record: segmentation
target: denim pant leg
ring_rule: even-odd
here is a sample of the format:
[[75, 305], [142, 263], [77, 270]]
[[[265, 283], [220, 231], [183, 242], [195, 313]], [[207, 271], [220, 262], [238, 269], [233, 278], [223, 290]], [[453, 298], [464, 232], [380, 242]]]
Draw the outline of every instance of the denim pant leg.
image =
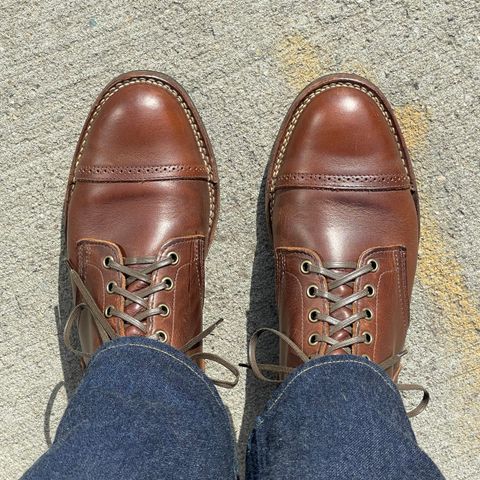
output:
[[444, 478], [439, 470], [424, 452], [418, 446], [400, 396], [396, 387], [386, 374], [376, 365], [360, 357], [345, 355], [340, 357], [328, 356], [309, 361], [294, 371], [275, 392], [262, 415], [257, 419], [255, 428], [250, 438], [247, 455], [247, 480], [289, 479], [316, 480], [378, 480], [435, 480]]
[[236, 472], [234, 439], [228, 414], [212, 382], [183, 354], [168, 346], [152, 340], [140, 338], [123, 338], [108, 343], [101, 348], [91, 360], [84, 379], [69, 404], [58, 428], [53, 446], [22, 476], [23, 480], [83, 480], [182, 479], [235, 480]]

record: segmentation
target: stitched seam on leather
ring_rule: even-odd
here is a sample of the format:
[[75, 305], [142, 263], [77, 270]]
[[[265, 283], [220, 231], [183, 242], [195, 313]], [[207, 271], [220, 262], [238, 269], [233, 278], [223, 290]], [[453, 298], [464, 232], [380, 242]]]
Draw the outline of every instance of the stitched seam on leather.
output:
[[78, 254], [79, 274], [83, 281], [85, 278], [85, 258], [86, 254], [85, 250], [87, 246], [86, 244], [80, 244], [78, 250]]
[[171, 249], [175, 246], [191, 242], [197, 240], [204, 240], [204, 237], [200, 235], [195, 236], [194, 234], [192, 237], [188, 238], [181, 238], [168, 243], [164, 247], [164, 251]]
[[[406, 288], [405, 290], [402, 289], [401, 280], [401, 268], [399, 259], [398, 255], [398, 251], [394, 251], [394, 259], [396, 267], [396, 276], [398, 292], [402, 313], [402, 322], [405, 328], [405, 331], [407, 331], [406, 316], [405, 306], [404, 299], [402, 292], [406, 292]], [[403, 269], [403, 264], [402, 267]]]
[[199, 295], [202, 296], [202, 292], [200, 276], [199, 265], [200, 264], [199, 257], [199, 253], [198, 242], [194, 240], [194, 267], [197, 281], [199, 290]]
[[282, 256], [281, 260], [282, 264], [281, 281], [282, 290], [285, 290], [286, 288], [286, 271], [287, 273], [286, 264], [286, 255], [285, 252]]
[[304, 341], [305, 333], [305, 310], [304, 301], [303, 290], [302, 285], [299, 279], [293, 273], [286, 271], [285, 272], [285, 277], [288, 275], [296, 281], [300, 288], [301, 308], [301, 337], [302, 341], [301, 348], [303, 352], [305, 349]]
[[330, 89], [338, 87], [354, 88], [366, 94], [376, 103], [387, 122], [396, 142], [399, 153], [407, 176], [411, 184], [410, 176], [406, 164], [404, 152], [401, 146], [399, 136], [393, 124], [391, 116], [380, 99], [373, 91], [362, 85], [349, 81], [341, 81], [327, 84], [310, 93], [296, 109], [289, 123], [277, 157], [274, 161], [274, 165], [272, 175], [269, 194], [270, 200], [270, 217], [272, 214], [274, 201], [275, 199], [275, 188], [278, 174], [284, 158], [287, 147], [294, 129], [301, 115], [310, 102], [319, 94]]
[[[278, 289], [276, 293], [277, 297], [277, 303], [280, 297], [280, 293], [284, 288], [285, 290], [285, 260], [283, 252], [280, 252], [280, 255], [278, 259], [278, 263], [280, 270], [278, 277]], [[278, 312], [278, 315], [280, 315], [280, 312]]]
[[91, 115], [87, 125], [75, 163], [70, 190], [70, 196], [74, 189], [76, 181], [76, 171], [83, 153], [90, 131], [96, 118], [106, 101], [122, 88], [128, 85], [146, 83], [156, 85], [164, 89], [173, 95], [186, 114], [189, 123], [191, 127], [201, 156], [206, 168], [209, 182], [208, 189], [210, 205], [209, 220], [209, 228], [213, 227], [213, 223], [215, 212], [215, 194], [213, 184], [212, 186], [213, 178], [211, 160], [206, 149], [204, 140], [201, 134], [198, 126], [190, 109], [184, 100], [181, 94], [169, 85], [161, 80], [144, 77], [135, 77], [128, 80], [118, 82], [109, 89], [98, 103]]
[[[286, 272], [293, 276], [300, 285], [302, 303], [301, 322], [301, 333], [302, 343], [301, 348], [304, 353], [306, 348], [311, 347], [310, 345], [306, 346], [305, 324], [309, 325], [309, 327], [321, 328], [320, 334], [324, 333], [323, 325], [311, 325], [306, 314], [305, 304], [306, 298], [304, 290], [303, 290], [301, 281], [298, 278], [298, 276]], [[308, 253], [304, 252], [300, 253], [296, 251], [291, 251], [285, 254], [297, 259], [300, 263], [307, 257], [314, 261], [316, 261]]]
[[[97, 265], [88, 263], [90, 264], [88, 265], [95, 270], [98, 271], [102, 279], [102, 285], [106, 284], [105, 283], [105, 280], [104, 275], [102, 271]], [[102, 305], [106, 305], [106, 300], [105, 289], [102, 289]]]
[[[311, 370], [316, 368], [320, 368], [327, 365], [346, 363], [358, 364], [368, 368], [372, 370], [375, 374], [379, 376], [386, 385], [395, 393], [398, 393], [393, 386], [387, 382], [387, 380], [373, 367], [367, 363], [355, 360], [347, 359], [340, 359], [336, 360], [332, 360], [319, 364], [308, 367], [295, 374], [293, 378], [287, 383], [280, 394], [272, 404], [268, 408], [263, 415], [271, 411], [284, 395], [286, 391], [295, 380], [302, 375]], [[259, 424], [263, 424], [263, 420], [261, 417], [259, 420]]]
[[280, 252], [275, 251], [275, 290], [276, 298], [278, 298], [278, 295], [281, 284], [282, 270], [281, 270], [283, 265], [282, 260], [282, 253]]
[[[391, 273], [395, 274], [394, 270], [390, 269], [381, 273], [375, 283], [375, 287], [377, 291], [377, 295], [375, 295], [375, 316], [374, 320], [375, 328], [374, 339], [372, 347], [373, 347], [372, 359], [375, 359], [376, 350], [377, 344], [376, 340], [378, 333], [378, 315], [379, 307], [378, 307], [380, 295], [378, 295], [379, 288], [381, 281], [382, 277], [386, 274]], [[389, 259], [386, 255], [390, 252], [392, 252], [392, 248], [375, 248], [370, 250], [368, 254], [365, 258], [371, 258], [375, 256], [379, 257], [381, 261]], [[360, 326], [358, 326], [356, 331], [358, 334], [362, 332]], [[358, 291], [358, 286], [360, 283], [360, 279], [357, 279], [356, 288]]]
[[[283, 255], [295, 256], [297, 258], [301, 261], [308, 257], [311, 261], [315, 262], [316, 260], [314, 256], [310, 253], [302, 251], [286, 250]], [[305, 298], [305, 294], [302, 289], [302, 345], [301, 347], [304, 352], [305, 350], [304, 346], [305, 340], [305, 332], [304, 327], [305, 323], [305, 319], [308, 319], [306, 324], [310, 326], [310, 323], [307, 316], [305, 314], [305, 304], [306, 300]], [[327, 334], [328, 330], [328, 324], [325, 322], [317, 322], [315, 326], [321, 329], [319, 334]], [[326, 288], [326, 282], [323, 276], [319, 280], [322, 284], [322, 288]], [[323, 299], [321, 306], [319, 304], [319, 309], [324, 310], [326, 301], [327, 300]], [[316, 301], [320, 304], [321, 299], [317, 297]], [[295, 277], [300, 284], [302, 283], [298, 279], [298, 277]], [[328, 313], [328, 309], [327, 307], [326, 313]], [[316, 308], [315, 306], [312, 308]]]
[[[92, 254], [92, 244], [97, 245], [103, 246], [109, 248], [108, 246], [98, 242], [93, 241], [88, 243], [84, 242], [80, 243], [79, 248], [79, 275], [85, 282], [87, 273], [87, 268], [90, 267], [98, 271], [102, 279], [102, 285], [105, 284], [105, 280], [103, 271], [95, 264], [90, 261], [90, 258]], [[102, 289], [102, 299], [101, 303], [104, 307], [106, 304], [106, 299], [105, 290]], [[118, 320], [117, 320], [116, 325], [119, 329]], [[116, 252], [112, 250], [111, 254], [115, 254]], [[80, 254], [81, 256], [81, 263], [80, 260]], [[82, 254], [81, 252], [86, 252]]]
[[[105, 279], [103, 271], [96, 265], [90, 262], [90, 258], [92, 253], [92, 245], [100, 246], [108, 249], [113, 256], [117, 256], [117, 251], [109, 245], [104, 244], [106, 243], [96, 241], [91, 239], [86, 245], [88, 252], [88, 260], [87, 265], [93, 267], [99, 271], [102, 278], [102, 285], [105, 284]], [[124, 325], [121, 319], [117, 317], [113, 317], [111, 321], [115, 323], [115, 326], [111, 325], [119, 334], [124, 335], [125, 329]], [[118, 272], [114, 275], [116, 276], [116, 280], [120, 285], [121, 281], [121, 274], [122, 273]], [[105, 289], [102, 292], [103, 301], [103, 305], [106, 305]], [[122, 309], [124, 305], [124, 301], [120, 300], [120, 305], [116, 305], [117, 308]], [[113, 320], [116, 318], [116, 321]]]
[[289, 174], [284, 174], [277, 177], [276, 182], [279, 182], [287, 180], [306, 180], [304, 179], [322, 180], [328, 182], [337, 182], [339, 183], [347, 181], [347, 182], [352, 181], [360, 183], [374, 182], [387, 183], [391, 183], [403, 185], [406, 180], [409, 181], [409, 177], [405, 175], [339, 175], [321, 174], [299, 173], [291, 173]]
[[[376, 358], [377, 346], [377, 341], [376, 341], [378, 334], [378, 316], [377, 314], [379, 310], [378, 304], [380, 295], [378, 293], [381, 282], [383, 276], [389, 273], [396, 273], [392, 270], [387, 270], [389, 271], [382, 272], [380, 275], [376, 284], [377, 292], [375, 306], [375, 314], [376, 316], [374, 324], [375, 324], [375, 330], [373, 346], [373, 358]], [[380, 257], [385, 259], [385, 256]]]
[[[173, 294], [173, 306], [171, 328], [171, 341], [173, 342], [174, 335], [175, 333], [175, 326], [177, 314], [175, 313], [177, 312], [176, 305], [176, 289], [175, 287]], [[191, 263], [192, 262], [189, 262], [179, 267], [176, 272], [174, 281], [175, 285], [178, 283], [178, 275], [179, 277], [181, 271], [187, 267], [190, 267]]]
[[[172, 327], [171, 334], [172, 340], [174, 336], [176, 313], [176, 288], [173, 289], [172, 307], [171, 311], [172, 319]], [[198, 240], [197, 238], [191, 238], [187, 239], [182, 239], [176, 240], [168, 244], [164, 249], [164, 251], [173, 250], [175, 245], [176, 246], [187, 243], [187, 244], [193, 241]], [[175, 286], [177, 284], [178, 278], [179, 273], [185, 266], [190, 265], [191, 262], [189, 262], [185, 265], [183, 265], [176, 269], [174, 281]], [[154, 297], [152, 297], [150, 305], [153, 307]], [[154, 322], [153, 318], [150, 320], [152, 327]]]
[[88, 167], [86, 166], [78, 168], [78, 171], [84, 173], [94, 173], [98, 174], [103, 173], [118, 173], [122, 174], [141, 173], [147, 173], [163, 171], [180, 171], [184, 170], [197, 171], [203, 171], [204, 167], [193, 166], [179, 165], [170, 165], [161, 167], [157, 166], [145, 166], [141, 167], [135, 166], [128, 166], [118, 167], [114, 166], [100, 167]]
[[[408, 267], [407, 262], [407, 255], [406, 250], [402, 249], [401, 254], [403, 266], [403, 273], [402, 277], [403, 281], [403, 287], [402, 292], [408, 292], [408, 288], [407, 271]], [[410, 322], [410, 302], [408, 296], [402, 296], [406, 309], [406, 328], [408, 329]]]
[[[177, 178], [190, 180], [199, 179], [206, 179], [208, 182], [208, 173], [204, 166], [198, 167], [194, 166], [176, 165], [163, 166], [165, 167], [151, 166], [140, 167], [136, 166], [129, 166], [117, 167], [113, 166], [99, 167], [77, 167], [76, 182], [94, 181], [109, 181], [114, 182], [119, 180], [126, 181], [130, 179], [134, 181], [168, 179], [172, 178], [172, 174], [183, 175]], [[102, 175], [114, 175], [114, 177], [105, 179]]]
[[225, 407], [219, 400], [216, 396], [210, 385], [206, 382], [204, 378], [190, 366], [185, 362], [184, 362], [173, 355], [167, 352], [152, 346], [136, 344], [129, 344], [127, 345], [118, 345], [108, 346], [99, 351], [91, 361], [90, 364], [93, 364], [98, 356], [105, 351], [122, 348], [126, 348], [135, 347], [150, 350], [156, 351], [173, 359], [187, 368], [201, 380], [206, 386], [214, 398], [217, 403], [222, 409], [226, 413]]

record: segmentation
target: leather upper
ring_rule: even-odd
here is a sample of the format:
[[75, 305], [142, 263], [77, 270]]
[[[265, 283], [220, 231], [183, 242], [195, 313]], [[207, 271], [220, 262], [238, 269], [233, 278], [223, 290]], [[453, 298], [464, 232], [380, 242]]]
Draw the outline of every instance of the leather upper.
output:
[[[138, 279], [127, 285], [125, 275], [105, 265], [105, 258], [110, 257], [119, 264], [138, 257], [168, 258], [168, 254], [176, 254], [176, 263], [166, 265], [152, 273], [152, 285], [166, 279], [173, 282], [172, 288], [164, 289], [147, 297], [149, 309], [163, 304], [168, 312], [143, 319], [147, 336], [159, 331], [165, 332], [168, 343], [179, 348], [201, 331], [204, 288], [204, 261], [215, 225], [218, 206], [218, 180], [211, 146], [197, 111], [183, 89], [170, 78], [154, 72], [132, 72], [117, 78], [106, 87], [93, 106], [80, 138], [73, 162], [66, 199], [66, 228], [68, 260], [73, 270], [77, 271], [102, 312], [110, 306], [134, 316], [144, 308], [118, 294], [108, 292], [108, 283], [112, 282], [133, 292], [148, 286]], [[85, 351], [93, 351], [101, 342], [95, 324], [82, 317], [79, 327], [80, 340]], [[110, 316], [109, 321], [119, 335], [140, 335], [142, 331], [118, 318]], [[75, 303], [83, 302], [81, 296], [76, 292]]]
[[[409, 157], [398, 124], [388, 103], [378, 89], [360, 77], [342, 74], [322, 78], [307, 87], [294, 102], [282, 126], [272, 153], [267, 185], [266, 202], [276, 257], [276, 285], [281, 329], [310, 356], [324, 353], [328, 345], [321, 343], [310, 345], [307, 341], [313, 333], [326, 334], [329, 327], [326, 322], [309, 320], [309, 312], [314, 309], [328, 315], [331, 302], [324, 298], [311, 298], [305, 293], [312, 283], [322, 291], [328, 291], [328, 279], [321, 275], [301, 272], [301, 264], [306, 259], [318, 265], [350, 262], [360, 267], [376, 260], [377, 270], [365, 274], [350, 284], [337, 287], [331, 293], [343, 297], [362, 290], [367, 285], [373, 287], [373, 294], [331, 313], [340, 320], [367, 308], [374, 314], [372, 319], [362, 319], [354, 324], [352, 333], [345, 330], [334, 333], [334, 339], [341, 340], [353, 335], [371, 334], [371, 343], [357, 343], [351, 349], [353, 354], [366, 355], [379, 363], [403, 350], [409, 321], [409, 306], [416, 266], [419, 236], [415, 181]], [[281, 356], [282, 363], [294, 365], [296, 360], [284, 347]], [[338, 272], [346, 274], [351, 269], [333, 268]], [[398, 373], [398, 366], [388, 372], [394, 377]], [[335, 354], [344, 353], [340, 348]]]

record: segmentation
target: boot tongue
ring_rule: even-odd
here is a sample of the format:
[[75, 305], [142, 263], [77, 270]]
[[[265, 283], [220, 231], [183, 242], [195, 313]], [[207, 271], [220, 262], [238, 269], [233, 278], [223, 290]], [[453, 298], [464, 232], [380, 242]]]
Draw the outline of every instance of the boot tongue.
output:
[[[351, 316], [353, 311], [347, 306], [338, 309], [330, 313], [330, 316], [342, 321]], [[333, 294], [339, 297], [343, 298], [347, 297], [353, 293], [353, 289], [350, 285], [346, 284], [338, 287], [330, 291]], [[351, 337], [351, 333], [347, 329], [343, 329], [330, 336], [337, 341], [342, 341]], [[344, 268], [334, 268], [333, 271], [344, 275], [351, 272], [354, 269]], [[347, 353], [343, 348], [338, 348], [340, 349], [335, 350], [330, 353], [332, 355], [339, 355]]]

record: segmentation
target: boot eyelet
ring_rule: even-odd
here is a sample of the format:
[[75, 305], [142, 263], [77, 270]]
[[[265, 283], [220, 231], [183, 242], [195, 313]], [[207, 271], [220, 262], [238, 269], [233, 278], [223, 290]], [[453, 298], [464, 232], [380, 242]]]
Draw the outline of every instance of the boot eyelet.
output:
[[166, 343], [168, 339], [168, 336], [166, 332], [162, 330], [159, 330], [154, 333], [154, 334], [158, 341], [159, 341], [162, 343]]
[[115, 281], [111, 281], [107, 283], [106, 288], [107, 293], [111, 294], [115, 293], [113, 291], [117, 284]]
[[159, 315], [164, 317], [168, 316], [170, 314], [170, 310], [168, 306], [164, 304], [161, 304], [159, 307], [160, 311]]
[[371, 272], [375, 272], [378, 271], [379, 267], [379, 263], [378, 261], [374, 259], [370, 259], [368, 262], [368, 263], [372, 268]]
[[172, 261], [172, 265], [176, 265], [179, 261], [179, 255], [175, 252], [173, 251], [169, 253], [168, 256]]
[[166, 284], [165, 285], [165, 290], [167, 290], [167, 291], [172, 289], [174, 284], [172, 279], [170, 277], [166, 277], [162, 279], [162, 283]]
[[373, 335], [371, 333], [367, 332], [363, 332], [364, 343], [367, 344], [371, 344], [373, 340]]
[[103, 260], [103, 264], [105, 268], [109, 269], [110, 267], [111, 262], [115, 261], [114, 260], [114, 258], [110, 256], [106, 256]]
[[370, 361], [371, 361], [371, 360], [370, 356], [366, 354], [362, 354], [362, 357]]
[[363, 310], [365, 316], [364, 318], [369, 321], [373, 319], [373, 313], [371, 309], [367, 308]]
[[306, 293], [308, 298], [315, 298], [318, 290], [318, 287], [315, 285], [310, 285], [307, 289]]
[[318, 336], [318, 334], [314, 333], [309, 336], [308, 341], [309, 345], [314, 346], [318, 344], [319, 342], [317, 338]]
[[310, 322], [314, 323], [319, 321], [319, 316], [320, 312], [318, 309], [314, 309], [309, 312], [309, 316], [308, 317]]
[[366, 286], [365, 284], [365, 289], [367, 292], [367, 297], [373, 297], [375, 294], [375, 289], [372, 285], [368, 284]]
[[312, 262], [308, 261], [310, 260], [306, 260], [302, 262], [300, 266], [300, 269], [303, 274], [307, 274], [310, 273], [310, 267], [312, 266]]
[[110, 305], [105, 308], [104, 313], [105, 317], [109, 318], [112, 317], [113, 313], [112, 310], [113, 312], [114, 307], [111, 305]]

